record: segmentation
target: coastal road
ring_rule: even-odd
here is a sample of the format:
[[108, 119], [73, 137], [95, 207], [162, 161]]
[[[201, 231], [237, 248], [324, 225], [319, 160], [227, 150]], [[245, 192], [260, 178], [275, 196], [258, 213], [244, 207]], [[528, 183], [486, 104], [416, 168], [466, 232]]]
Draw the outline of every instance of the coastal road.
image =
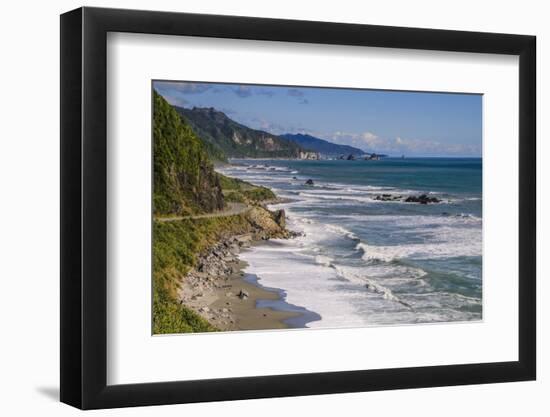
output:
[[167, 222], [178, 221], [188, 219], [199, 219], [210, 218], [223, 217], [237, 215], [247, 212], [250, 208], [246, 204], [242, 203], [234, 202], [230, 202], [224, 210], [204, 214], [183, 216], [165, 217], [155, 217], [154, 220], [161, 222]]

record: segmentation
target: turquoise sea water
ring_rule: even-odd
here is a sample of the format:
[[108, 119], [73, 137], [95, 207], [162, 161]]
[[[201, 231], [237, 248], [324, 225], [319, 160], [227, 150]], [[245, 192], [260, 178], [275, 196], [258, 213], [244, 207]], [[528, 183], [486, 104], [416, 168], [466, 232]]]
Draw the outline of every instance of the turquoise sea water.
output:
[[[482, 316], [482, 160], [475, 158], [418, 158], [396, 159], [388, 158], [380, 161], [362, 161], [234, 160], [232, 165], [220, 170], [226, 174], [269, 187], [290, 201], [271, 207], [286, 209], [288, 228], [303, 233], [300, 237], [289, 240], [272, 240], [242, 253], [242, 257], [249, 265], [247, 272], [257, 277], [259, 285], [284, 290], [286, 303], [317, 313], [315, 320], [304, 324], [308, 327], [342, 327], [370, 325], [481, 320]], [[441, 203], [424, 205], [399, 201], [385, 202], [374, 200], [380, 193], [403, 196], [425, 194], [442, 199]], [[315, 182], [313, 186], [304, 184], [309, 178]]]

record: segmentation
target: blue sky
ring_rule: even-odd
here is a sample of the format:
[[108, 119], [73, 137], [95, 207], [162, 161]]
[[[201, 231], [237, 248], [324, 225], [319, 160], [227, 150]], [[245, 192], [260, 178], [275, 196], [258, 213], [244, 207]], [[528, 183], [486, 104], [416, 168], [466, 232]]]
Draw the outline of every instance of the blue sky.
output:
[[375, 152], [398, 156], [404, 154], [408, 156], [481, 156], [482, 144], [482, 95], [430, 93], [368, 90], [210, 83], [154, 81], [154, 88], [172, 104], [183, 107], [213, 107], [225, 113], [234, 120], [252, 128], [264, 130], [273, 134], [292, 133], [306, 133], [336, 143], [355, 146], [368, 152]]

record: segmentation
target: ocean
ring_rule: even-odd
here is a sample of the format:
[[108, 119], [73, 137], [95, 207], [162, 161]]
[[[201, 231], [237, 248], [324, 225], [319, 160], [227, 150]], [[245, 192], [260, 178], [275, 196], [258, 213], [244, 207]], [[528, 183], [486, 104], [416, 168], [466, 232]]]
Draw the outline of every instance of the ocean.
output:
[[[218, 169], [225, 174], [268, 187], [289, 202], [271, 205], [271, 209], [284, 209], [287, 217], [287, 227], [302, 234], [294, 239], [273, 239], [241, 252], [241, 258], [249, 264], [245, 271], [249, 279], [265, 287], [280, 290], [282, 302], [269, 304], [271, 308], [305, 312], [301, 319], [288, 321], [289, 327], [349, 327], [482, 320], [482, 162], [480, 158], [386, 158], [380, 161], [304, 160], [233, 160], [231, 165]], [[426, 205], [401, 201], [380, 201], [375, 198], [382, 194], [401, 196], [426, 194], [443, 201]], [[305, 185], [310, 178], [314, 185]]]

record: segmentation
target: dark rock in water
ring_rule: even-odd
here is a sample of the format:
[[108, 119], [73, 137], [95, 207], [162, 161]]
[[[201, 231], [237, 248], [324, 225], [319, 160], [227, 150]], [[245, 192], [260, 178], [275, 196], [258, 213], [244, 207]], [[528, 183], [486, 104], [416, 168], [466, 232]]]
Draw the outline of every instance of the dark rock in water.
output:
[[399, 201], [404, 197], [397, 195], [386, 194], [377, 195], [377, 196], [373, 198], [378, 201]]
[[245, 299], [249, 297], [249, 293], [245, 290], [241, 289], [239, 293], [238, 292], [238, 297], [241, 299]]
[[349, 160], [355, 160], [355, 156], [353, 154], [349, 154], [346, 159]]
[[280, 227], [284, 229], [286, 224], [285, 217], [285, 213], [284, 209], [280, 209], [274, 212], [274, 220]]
[[288, 232], [288, 238], [293, 238], [305, 236], [305, 233], [301, 232], [298, 232], [290, 230]]
[[314, 185], [314, 181], [312, 179], [308, 179], [305, 183], [305, 185], [309, 185], [312, 186]]
[[441, 202], [441, 200], [435, 197], [430, 197], [425, 194], [423, 194], [419, 196], [410, 196], [405, 199], [405, 202], [410, 203], [418, 203], [426, 205], [426, 204], [433, 203], [437, 203]]
[[421, 204], [438, 203], [443, 201], [435, 197], [430, 197], [425, 194], [418, 196], [409, 196], [405, 198], [405, 196], [399, 195], [381, 194], [374, 197], [374, 200], [381, 201], [403, 201], [409, 203], [417, 203]]
[[297, 177], [295, 176], [292, 177], [293, 180], [297, 180]]

